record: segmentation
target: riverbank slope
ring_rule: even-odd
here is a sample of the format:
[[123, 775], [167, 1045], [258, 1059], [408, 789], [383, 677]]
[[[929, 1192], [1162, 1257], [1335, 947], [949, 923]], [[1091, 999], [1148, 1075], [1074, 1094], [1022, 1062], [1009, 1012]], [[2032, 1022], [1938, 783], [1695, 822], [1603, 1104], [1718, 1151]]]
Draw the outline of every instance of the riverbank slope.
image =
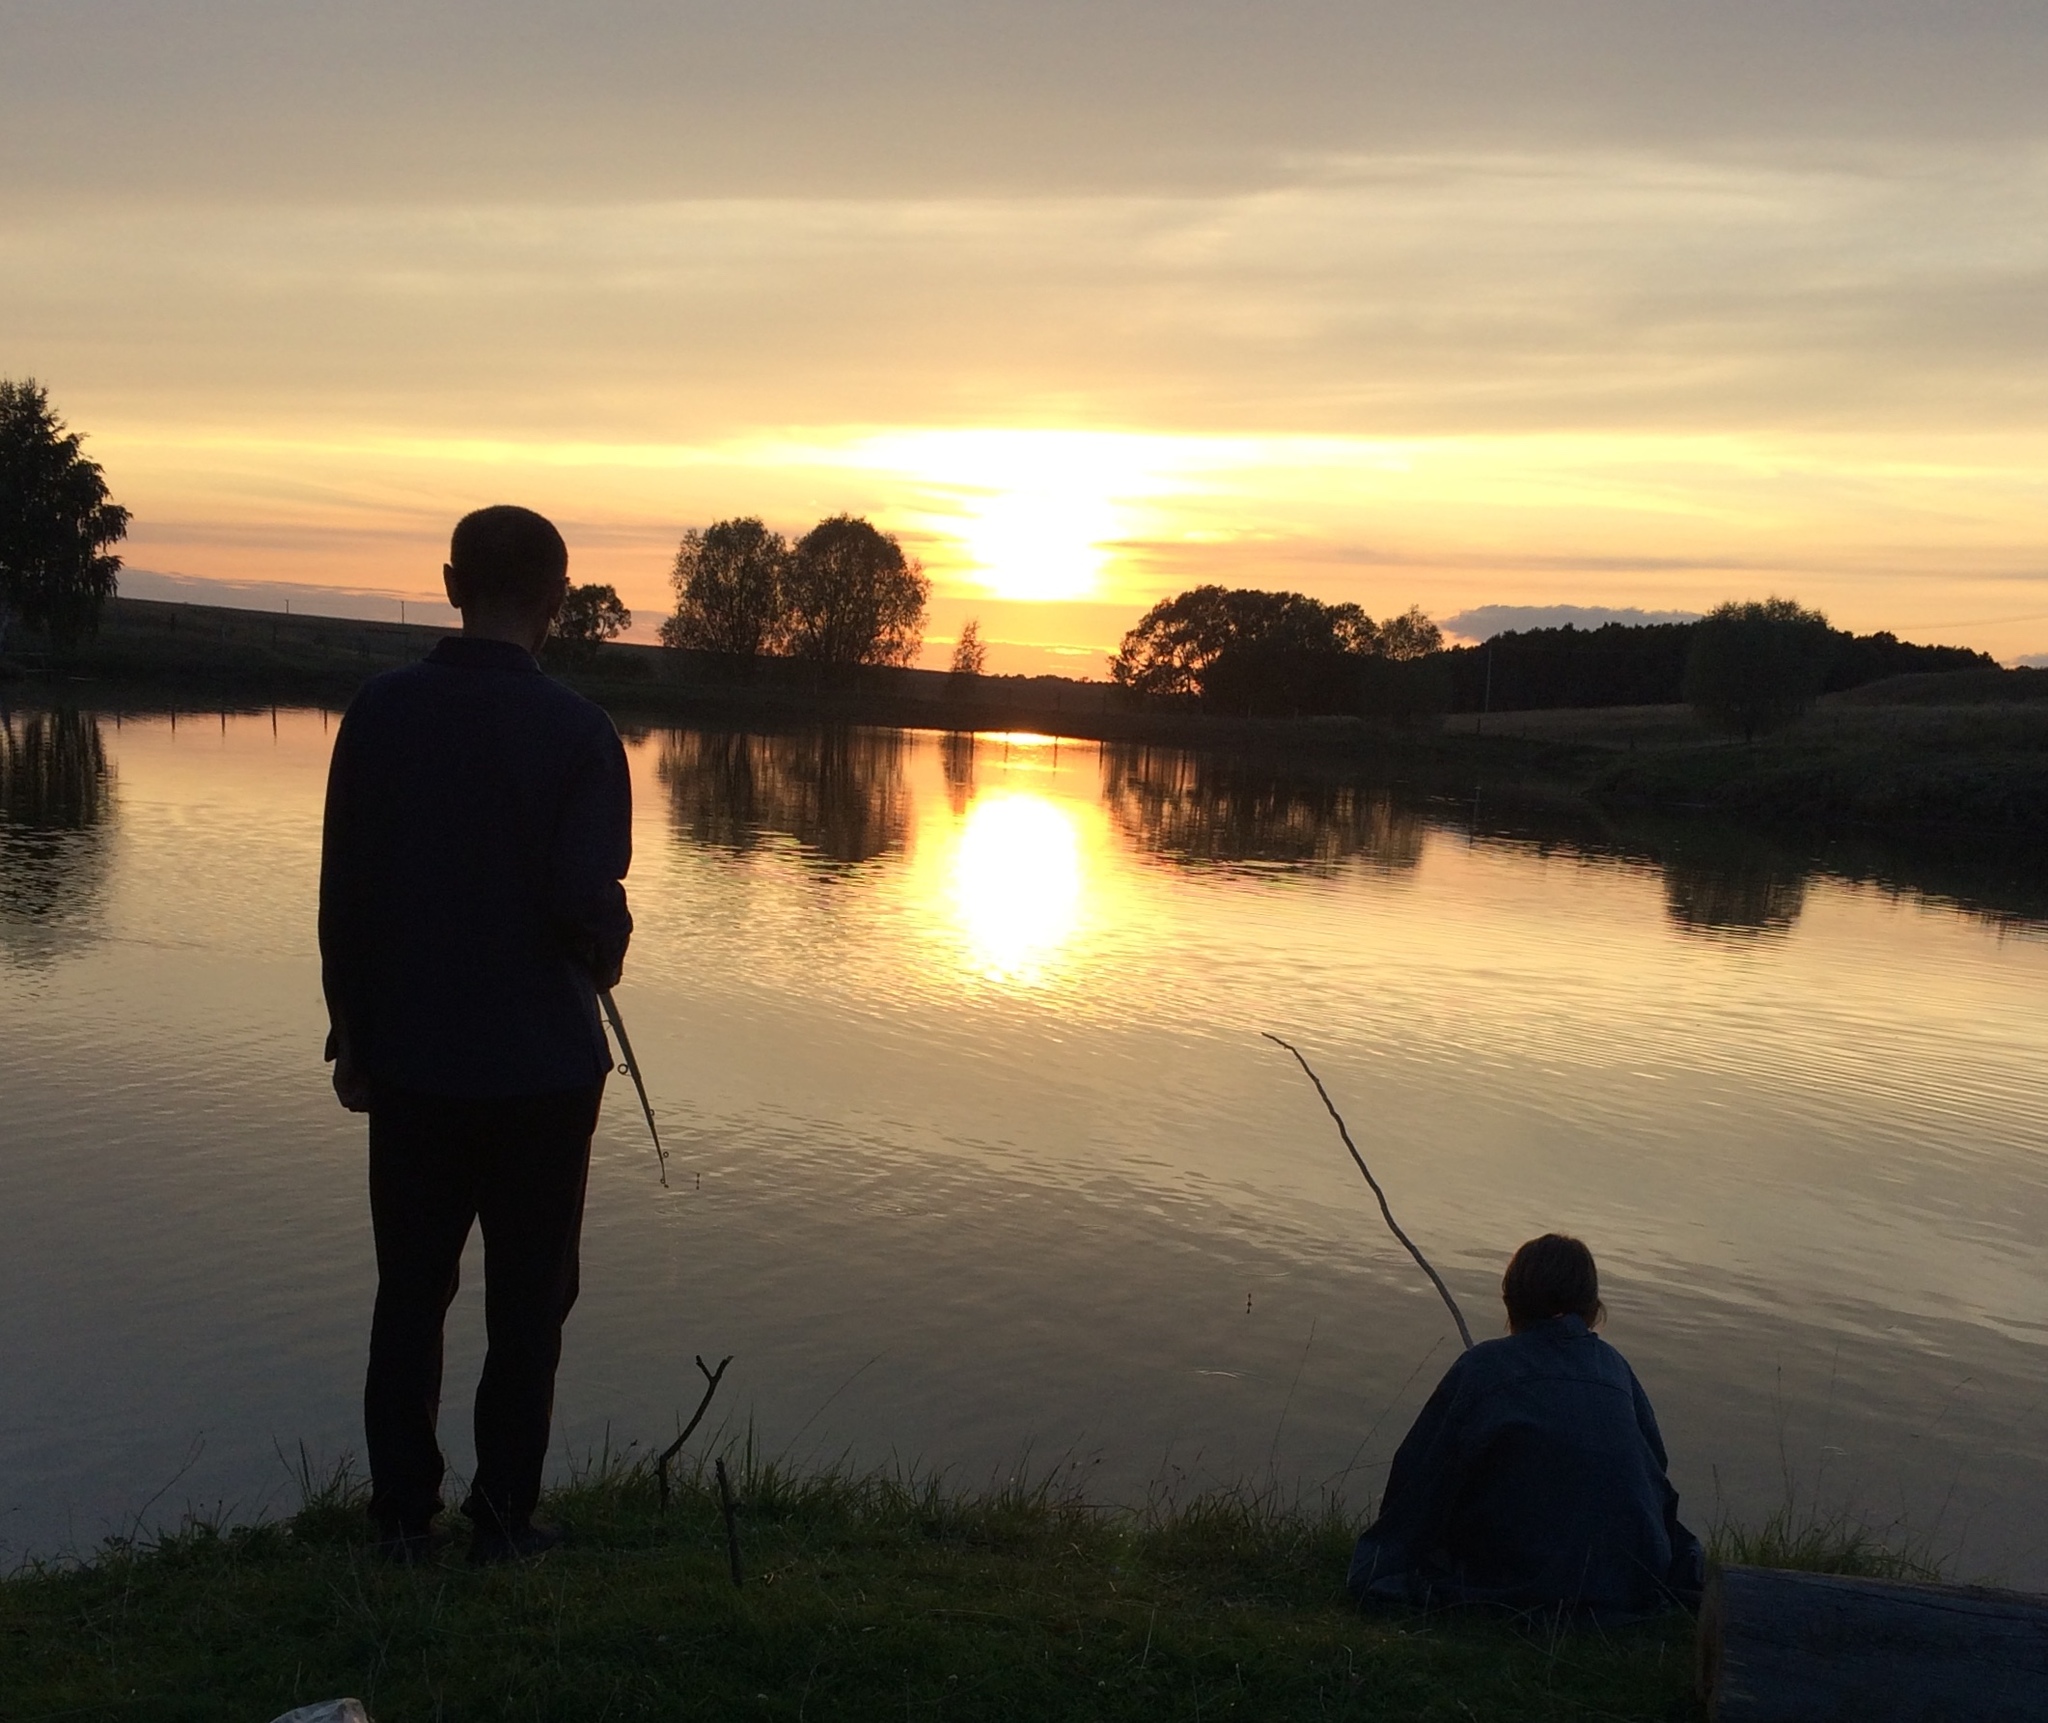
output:
[[410, 1719], [836, 1718], [1069, 1719], [1300, 1718], [1419, 1720], [1668, 1719], [1690, 1715], [1692, 1622], [1682, 1617], [1600, 1634], [1468, 1619], [1362, 1616], [1344, 1601], [1341, 1582], [1354, 1529], [1335, 1513], [1281, 1511], [1240, 1496], [1116, 1517], [1041, 1489], [1011, 1488], [972, 1498], [872, 1479], [793, 1478], [764, 1466], [739, 1470], [742, 1588], [734, 1588], [717, 1494], [704, 1477], [684, 1481], [664, 1514], [647, 1467], [607, 1467], [553, 1496], [547, 1509], [571, 1541], [532, 1564], [476, 1572], [451, 1555], [419, 1570], [392, 1570], [372, 1557], [354, 1489], [330, 1484], [288, 1523], [234, 1530], [197, 1525], [148, 1549], [117, 1546], [83, 1569], [28, 1571], [0, 1583], [0, 1717], [99, 1716], [160, 1720], [265, 1719], [313, 1699], [355, 1694], [381, 1723]]
[[1478, 725], [1504, 748], [1520, 748], [1522, 762], [1544, 761], [1588, 800], [1606, 807], [1701, 811], [1783, 822], [1900, 829], [1945, 826], [2048, 836], [2048, 670], [1908, 678], [1824, 698], [1799, 723], [1750, 744], [1710, 733], [1683, 707], [1648, 707], [1496, 714], [1482, 721], [1464, 715], [1445, 722], [1450, 736], [1478, 742]]

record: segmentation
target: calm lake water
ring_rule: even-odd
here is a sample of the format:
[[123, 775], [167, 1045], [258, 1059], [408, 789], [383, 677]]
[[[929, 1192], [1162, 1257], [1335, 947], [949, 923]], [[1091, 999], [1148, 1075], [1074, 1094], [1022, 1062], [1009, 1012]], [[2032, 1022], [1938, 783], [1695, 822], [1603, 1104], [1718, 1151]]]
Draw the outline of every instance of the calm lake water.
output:
[[[886, 732], [772, 736], [684, 730], [629, 736], [638, 801], [634, 947], [620, 996], [672, 1150], [665, 1190], [625, 1081], [607, 1095], [560, 1395], [558, 1468], [601, 1443], [662, 1443], [698, 1397], [693, 1355], [736, 1354], [720, 1411], [794, 1459], [948, 1467], [962, 1483], [1061, 1464], [1104, 1501], [1247, 1478], [1371, 1505], [1393, 1447], [1457, 1344], [1441, 1304], [1390, 1239], [1307, 1083], [1260, 1031], [1290, 1036], [1315, 1060], [1402, 1216], [1485, 1334], [1499, 1331], [1498, 1272], [1516, 1242], [1552, 1227], [1584, 1235], [1603, 1263], [1609, 1329], [1657, 1403], [1692, 1523], [1817, 1495], [1929, 1540], [1965, 1573], [2042, 1584], [2048, 1497], [2048, 941], [2027, 913], [2028, 872], [1964, 853], [1935, 874], [1864, 853], [1827, 868], [1713, 830], [1549, 828], [1467, 805], [1404, 809], [1369, 792], [1166, 751]], [[198, 1502], [252, 1512], [290, 1500], [283, 1454], [351, 1450], [372, 1280], [361, 1129], [327, 1089], [313, 915], [326, 715], [6, 718], [0, 846], [0, 1538], [10, 1556], [67, 1551]], [[481, 1326], [475, 1255], [453, 1322], [444, 1440], [461, 1468]]]

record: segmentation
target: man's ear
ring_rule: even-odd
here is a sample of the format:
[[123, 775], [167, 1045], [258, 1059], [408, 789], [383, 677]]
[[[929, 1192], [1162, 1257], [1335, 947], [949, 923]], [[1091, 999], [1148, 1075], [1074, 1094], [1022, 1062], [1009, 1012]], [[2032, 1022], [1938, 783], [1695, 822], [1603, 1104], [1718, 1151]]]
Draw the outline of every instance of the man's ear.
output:
[[444, 588], [449, 604], [455, 609], [459, 611], [463, 608], [464, 600], [456, 571], [451, 564], [444, 564], [443, 571]]

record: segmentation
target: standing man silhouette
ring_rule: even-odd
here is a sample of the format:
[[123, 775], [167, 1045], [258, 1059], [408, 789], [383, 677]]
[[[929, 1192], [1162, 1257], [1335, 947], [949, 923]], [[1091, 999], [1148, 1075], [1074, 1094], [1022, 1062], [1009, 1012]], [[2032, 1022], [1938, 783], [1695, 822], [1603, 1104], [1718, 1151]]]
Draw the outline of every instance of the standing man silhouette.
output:
[[430, 1554], [445, 1464], [437, 1439], [444, 1324], [471, 1224], [482, 1229], [488, 1350], [474, 1405], [476, 1474], [463, 1510], [474, 1526], [469, 1556], [480, 1563], [542, 1553], [560, 1534], [532, 1522], [547, 1448], [562, 1327], [578, 1291], [578, 1254], [590, 1145], [610, 1057], [598, 1018], [597, 991], [617, 981], [632, 927], [622, 883], [630, 861], [630, 779], [620, 738], [602, 710], [540, 672], [535, 658], [567, 594], [567, 547], [550, 521], [524, 508], [497, 506], [469, 514], [455, 527], [444, 584], [463, 626], [420, 663], [373, 678], [352, 701], [335, 740], [326, 802], [319, 926], [335, 1092], [345, 1108], [369, 1114], [369, 1191], [378, 1275], [365, 1394], [366, 1434], [379, 1553], [407, 1564]]

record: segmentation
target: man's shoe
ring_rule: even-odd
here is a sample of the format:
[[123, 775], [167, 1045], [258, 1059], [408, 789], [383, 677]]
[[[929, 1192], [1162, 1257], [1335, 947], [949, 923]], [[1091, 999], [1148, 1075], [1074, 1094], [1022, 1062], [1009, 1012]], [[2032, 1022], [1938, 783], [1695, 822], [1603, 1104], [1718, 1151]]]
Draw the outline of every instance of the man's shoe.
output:
[[469, 1563], [480, 1566], [538, 1557], [559, 1546], [564, 1536], [558, 1529], [529, 1523], [507, 1530], [495, 1524], [479, 1524], [473, 1532], [468, 1553]]

